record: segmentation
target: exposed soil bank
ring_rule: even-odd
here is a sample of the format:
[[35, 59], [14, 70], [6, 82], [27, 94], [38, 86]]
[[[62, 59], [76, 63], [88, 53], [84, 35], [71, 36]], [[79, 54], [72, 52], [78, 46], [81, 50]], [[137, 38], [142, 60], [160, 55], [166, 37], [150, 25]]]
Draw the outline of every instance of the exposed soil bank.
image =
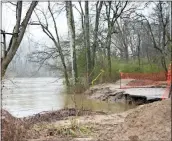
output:
[[[128, 91], [133, 91], [130, 89], [120, 89], [119, 82], [118, 82], [114, 84], [101, 84], [94, 86], [87, 90], [84, 94], [87, 95], [89, 99], [93, 99], [102, 101], [115, 102], [120, 102], [130, 104], [139, 105], [161, 100], [161, 98], [156, 98], [156, 95], [154, 99], [149, 99], [145, 96], [143, 96], [144, 94], [149, 96], [147, 93], [148, 93], [150, 89], [152, 90], [152, 87], [150, 88], [142, 88], [142, 90], [139, 89], [141, 88], [135, 88], [133, 92], [131, 92], [135, 94], [133, 95]], [[155, 89], [155, 94], [157, 90], [158, 92], [159, 90], [158, 88], [154, 88], [153, 89]], [[142, 92], [143, 93], [142, 95], [138, 95]], [[131, 81], [127, 81], [126, 84], [129, 82]], [[163, 90], [160, 91], [163, 93]], [[159, 91], [158, 93], [160, 93]], [[136, 94], [137, 92], [138, 94]], [[164, 91], [165, 93], [165, 90]]]
[[90, 115], [94, 115], [96, 114], [101, 115], [106, 113], [102, 112], [96, 112], [88, 110], [79, 110], [72, 108], [68, 108], [64, 109], [55, 111], [48, 111], [39, 113], [33, 116], [31, 116], [23, 118], [16, 118], [11, 115], [8, 111], [2, 109], [2, 137], [3, 141], [22, 141], [27, 140], [25, 139], [31, 136], [27, 134], [27, 131], [35, 124], [46, 122], [48, 123], [55, 122], [60, 120], [64, 120], [70, 117], [71, 116], [77, 116]]
[[[27, 129], [26, 130], [24, 138], [22, 141], [26, 140], [31, 141], [89, 141], [111, 141], [128, 140], [132, 141], [149, 140], [158, 140], [171, 141], [171, 100], [169, 99], [139, 106], [136, 108], [122, 113], [105, 115], [107, 114], [101, 113], [91, 112], [83, 112], [80, 117], [67, 117], [65, 116], [56, 120], [55, 115], [51, 121], [52, 111], [50, 115], [49, 113], [42, 114], [40, 120], [36, 120], [40, 117], [34, 117], [25, 119], [25, 124], [31, 124], [30, 119], [37, 121]], [[60, 129], [63, 129], [69, 126], [71, 127], [71, 119], [74, 118], [78, 121], [80, 127], [86, 126], [90, 127], [88, 129], [90, 130], [89, 134], [83, 134], [75, 136], [65, 135], [58, 131], [59, 127], [64, 126]], [[61, 110], [61, 113], [65, 113], [67, 115], [71, 115], [66, 113], [70, 113], [69, 110], [65, 112], [67, 110]], [[63, 114], [59, 114], [53, 113], [57, 116]], [[7, 139], [3, 141], [10, 141], [10, 139]], [[77, 111], [75, 110], [71, 110], [72, 112]], [[71, 114], [72, 115], [76, 114]]]
[[[115, 128], [114, 127], [110, 129], [109, 130], [106, 135], [107, 140], [140, 140], [159, 140], [170, 141], [171, 139], [171, 100], [163, 100], [165, 101], [150, 103], [152, 104], [147, 104], [134, 109], [134, 111], [129, 114], [128, 114], [123, 123], [119, 125]], [[102, 133], [99, 138], [103, 141], [103, 136], [105, 136], [105, 134]]]
[[41, 122], [53, 122], [61, 120], [65, 120], [67, 118], [71, 116], [77, 116], [92, 115], [99, 114], [97, 115], [101, 115], [106, 113], [99, 111], [83, 110], [79, 110], [72, 108], [65, 108], [67, 109], [63, 109], [55, 111], [51, 111], [43, 112], [39, 113], [34, 116], [30, 116], [25, 118], [21, 118], [22, 120], [22, 121], [31, 123], [33, 124]]

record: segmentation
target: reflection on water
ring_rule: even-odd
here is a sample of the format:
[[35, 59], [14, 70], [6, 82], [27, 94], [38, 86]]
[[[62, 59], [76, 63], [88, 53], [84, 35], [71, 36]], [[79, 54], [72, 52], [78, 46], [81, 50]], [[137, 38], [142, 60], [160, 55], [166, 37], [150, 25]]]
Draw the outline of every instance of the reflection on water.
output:
[[100, 102], [93, 100], [86, 99], [86, 97], [82, 95], [68, 95], [63, 93], [63, 83], [62, 79], [54, 78], [13, 78], [15, 79], [6, 80], [4, 86], [2, 93], [3, 94], [2, 99], [3, 108], [7, 110], [13, 115], [17, 117], [22, 117], [35, 114], [44, 111], [61, 109], [65, 107], [75, 107], [79, 108], [83, 107], [85, 109], [89, 109], [103, 111], [108, 111], [117, 112], [124, 111], [132, 107], [129, 107], [123, 104], [110, 104], [106, 102]]
[[128, 110], [129, 109], [134, 108], [135, 106], [123, 104], [124, 103], [111, 103], [103, 101], [94, 100], [90, 99], [87, 99], [86, 96], [79, 94], [75, 95], [70, 95], [66, 96], [65, 101], [65, 107], [73, 107], [87, 109], [95, 111], [99, 111], [110, 112], [116, 113]]

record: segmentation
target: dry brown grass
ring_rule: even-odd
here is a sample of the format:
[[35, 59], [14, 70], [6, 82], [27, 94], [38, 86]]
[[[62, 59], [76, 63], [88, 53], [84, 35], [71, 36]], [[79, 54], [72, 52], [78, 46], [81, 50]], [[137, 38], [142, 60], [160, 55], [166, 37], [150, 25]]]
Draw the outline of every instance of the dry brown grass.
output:
[[2, 110], [2, 121], [1, 119], [2, 125], [2, 140], [5, 141], [24, 141], [25, 136], [26, 132], [30, 125], [25, 123], [21, 120], [13, 117], [11, 114], [4, 110]]
[[31, 130], [35, 131], [41, 135], [49, 136], [53, 136], [70, 137], [80, 137], [87, 136], [91, 133], [92, 127], [87, 125], [81, 124], [74, 118], [72, 119], [70, 119], [70, 123], [65, 125], [66, 124], [62, 125], [61, 125], [53, 123], [52, 124], [50, 123], [42, 123], [34, 125], [32, 129]]
[[76, 120], [71, 120], [71, 123], [67, 126], [61, 125], [63, 126], [56, 126], [50, 123], [57, 121], [68, 118], [68, 117], [73, 116], [73, 117], [85, 115], [103, 114], [103, 112], [94, 112], [87, 110], [79, 110], [72, 108], [66, 109], [59, 110], [57, 111], [53, 111], [42, 113], [37, 114], [34, 116], [19, 119], [15, 118], [9, 113], [7, 111], [3, 110], [2, 127], [2, 137], [3, 141], [24, 141], [27, 139], [34, 138], [38, 138], [44, 134], [44, 135], [49, 136], [54, 136], [54, 135], [66, 137], [71, 136], [71, 137], [80, 136], [87, 134], [89, 134], [91, 129], [90, 126], [83, 125], [79, 124]]

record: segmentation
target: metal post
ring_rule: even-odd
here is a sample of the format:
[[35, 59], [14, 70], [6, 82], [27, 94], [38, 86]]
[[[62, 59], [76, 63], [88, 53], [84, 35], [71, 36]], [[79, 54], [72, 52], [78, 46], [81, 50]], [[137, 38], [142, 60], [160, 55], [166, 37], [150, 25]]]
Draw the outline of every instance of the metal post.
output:
[[[171, 68], [172, 66], [172, 1], [170, 1], [170, 41], [171, 55], [171, 63], [170, 61], [171, 64]], [[169, 97], [171, 97], [172, 91], [172, 76], [171, 78], [171, 82], [169, 94]], [[171, 77], [172, 75], [172, 68], [171, 70]]]
[[121, 88], [121, 73], [120, 75], [120, 90]]
[[120, 90], [121, 88], [121, 71], [119, 69], [120, 79]]

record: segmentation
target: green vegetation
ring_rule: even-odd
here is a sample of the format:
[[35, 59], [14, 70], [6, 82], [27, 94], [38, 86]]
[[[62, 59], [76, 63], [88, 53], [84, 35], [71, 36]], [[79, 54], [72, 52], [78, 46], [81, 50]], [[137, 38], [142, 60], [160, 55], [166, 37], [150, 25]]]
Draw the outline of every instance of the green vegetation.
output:
[[[91, 80], [94, 84], [93, 85], [101, 83], [114, 82], [116, 82], [120, 77], [120, 72], [131, 73], [151, 73], [164, 71], [161, 65], [156, 65], [158, 64], [148, 62], [146, 59], [142, 59], [139, 67], [139, 63], [138, 60], [130, 60], [127, 62], [119, 59], [113, 58], [112, 59], [112, 73], [110, 79], [108, 75], [107, 59], [102, 57], [101, 56], [98, 60], [97, 58], [96, 64], [90, 75], [91, 76]], [[77, 84], [70, 87], [69, 93], [81, 93], [87, 89], [90, 85], [92, 86], [92, 84], [88, 84], [87, 85], [86, 77], [87, 75], [85, 71], [86, 70], [85, 67], [86, 62], [83, 53], [81, 52], [77, 60], [78, 68], [78, 76], [79, 76]]]
[[57, 125], [53, 123], [54, 124], [48, 124], [46, 123], [42, 124], [44, 123], [37, 125], [36, 125], [32, 128], [36, 131], [41, 132], [45, 130], [46, 130], [47, 134], [51, 136], [57, 135], [66, 136], [77, 137], [81, 137], [85, 135], [89, 135], [91, 133], [92, 127], [85, 125], [82, 124], [82, 125], [78, 122], [76, 118], [70, 120], [70, 123], [65, 125], [66, 124], [61, 125], [57, 124]]

